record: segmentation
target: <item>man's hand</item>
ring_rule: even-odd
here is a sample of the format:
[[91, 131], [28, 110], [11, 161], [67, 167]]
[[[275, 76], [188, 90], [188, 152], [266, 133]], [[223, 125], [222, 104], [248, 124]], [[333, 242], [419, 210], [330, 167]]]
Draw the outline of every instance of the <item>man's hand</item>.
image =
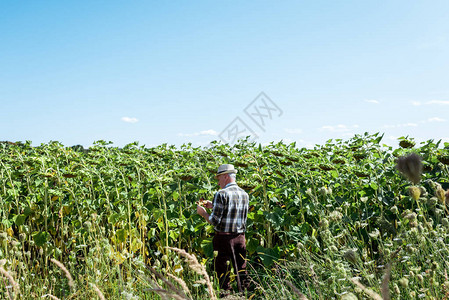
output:
[[203, 207], [199, 205], [197, 205], [197, 212], [200, 216], [204, 217], [207, 213], [204, 207]]
[[205, 219], [208, 223], [212, 224], [210, 220], [209, 219], [210, 215], [208, 214], [206, 210], [203, 206], [197, 205], [197, 213]]
[[197, 205], [210, 209], [214, 208], [213, 207], [213, 206], [212, 202], [208, 200], [203, 200], [205, 199], [201, 198], [200, 199], [197, 203]]

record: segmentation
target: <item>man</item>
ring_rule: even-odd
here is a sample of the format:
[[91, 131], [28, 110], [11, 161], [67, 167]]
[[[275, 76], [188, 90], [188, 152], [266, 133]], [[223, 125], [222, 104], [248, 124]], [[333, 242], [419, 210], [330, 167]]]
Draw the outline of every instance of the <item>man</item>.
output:
[[[243, 292], [248, 286], [248, 278], [246, 268], [246, 242], [245, 238], [246, 224], [249, 201], [248, 194], [236, 184], [236, 175], [237, 171], [232, 164], [224, 164], [219, 167], [216, 176], [215, 176], [221, 189], [214, 196], [213, 202], [209, 201], [201, 203], [197, 206], [197, 213], [207, 220], [210, 224], [214, 225], [215, 233], [213, 240], [213, 249], [218, 252], [214, 262], [216, 272], [219, 279], [220, 287], [223, 291], [229, 292], [231, 289], [229, 276], [230, 270], [228, 261], [231, 261], [237, 274], [237, 281], [239, 292]], [[209, 215], [205, 208], [211, 208], [213, 212]]]

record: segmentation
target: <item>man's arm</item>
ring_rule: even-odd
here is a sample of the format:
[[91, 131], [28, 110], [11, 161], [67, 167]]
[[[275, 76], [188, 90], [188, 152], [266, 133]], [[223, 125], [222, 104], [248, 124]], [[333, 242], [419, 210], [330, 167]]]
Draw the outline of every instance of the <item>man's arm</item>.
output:
[[209, 219], [210, 215], [207, 212], [204, 207], [197, 205], [197, 213], [203, 217], [208, 223], [212, 224], [210, 220]]

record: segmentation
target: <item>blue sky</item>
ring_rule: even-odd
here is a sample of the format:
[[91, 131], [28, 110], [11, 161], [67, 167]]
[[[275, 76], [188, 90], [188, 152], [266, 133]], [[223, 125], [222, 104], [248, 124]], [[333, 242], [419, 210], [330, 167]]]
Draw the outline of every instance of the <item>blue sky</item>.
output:
[[[96, 140], [108, 140], [119, 146], [136, 141], [143, 145], [152, 146], [164, 143], [179, 145], [190, 142], [198, 146], [205, 146], [212, 140], [222, 139], [225, 131], [237, 117], [257, 135], [257, 141], [263, 143], [282, 140], [308, 147], [336, 138], [348, 139], [355, 134], [385, 132], [385, 143], [397, 145], [397, 137], [408, 135], [421, 142], [429, 139], [449, 141], [449, 36], [448, 1], [160, 1], [110, 1], [0, 1], [0, 116], [1, 140], [20, 141], [31, 140], [34, 146], [56, 140], [67, 146], [78, 144], [89, 146]], [[277, 107], [278, 111], [265, 111], [264, 126], [259, 127], [245, 111], [262, 91]]]

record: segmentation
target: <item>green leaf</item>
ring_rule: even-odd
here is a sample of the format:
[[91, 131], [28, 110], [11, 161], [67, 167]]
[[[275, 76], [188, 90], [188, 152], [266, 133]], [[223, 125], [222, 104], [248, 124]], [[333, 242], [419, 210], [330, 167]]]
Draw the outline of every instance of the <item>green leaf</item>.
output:
[[126, 241], [128, 235], [128, 231], [125, 229], [119, 229], [118, 231], [117, 229], [116, 235], [116, 239], [117, 243], [122, 243]]
[[43, 246], [47, 241], [49, 234], [48, 232], [44, 231], [40, 232], [34, 232], [32, 235], [34, 241], [36, 246]]
[[13, 216], [15, 217], [13, 218], [14, 222], [17, 226], [20, 226], [24, 224], [26, 219], [26, 216], [24, 214], [20, 214], [20, 215]]
[[246, 248], [249, 254], [253, 254], [257, 249], [260, 245], [260, 243], [258, 239], [252, 237], [250, 238], [249, 238], [247, 242], [247, 246]]
[[177, 240], [178, 236], [179, 236], [179, 232], [175, 230], [170, 230], [169, 236], [173, 241]]
[[26, 207], [25, 207], [24, 211], [24, 215], [27, 216], [31, 215], [33, 213], [32, 209], [28, 206]]
[[143, 244], [139, 238], [133, 238], [131, 243], [130, 248], [132, 252], [136, 252], [142, 248]]
[[108, 219], [109, 223], [113, 225], [117, 223], [121, 218], [121, 215], [119, 213], [115, 213], [115, 214], [110, 215]]
[[277, 248], [270, 249], [259, 246], [256, 251], [265, 267], [271, 267], [273, 264], [275, 262], [280, 258], [279, 249]]
[[213, 251], [214, 253], [212, 241], [211, 239], [203, 239], [201, 243], [201, 247], [207, 257], [212, 258], [213, 258]]

